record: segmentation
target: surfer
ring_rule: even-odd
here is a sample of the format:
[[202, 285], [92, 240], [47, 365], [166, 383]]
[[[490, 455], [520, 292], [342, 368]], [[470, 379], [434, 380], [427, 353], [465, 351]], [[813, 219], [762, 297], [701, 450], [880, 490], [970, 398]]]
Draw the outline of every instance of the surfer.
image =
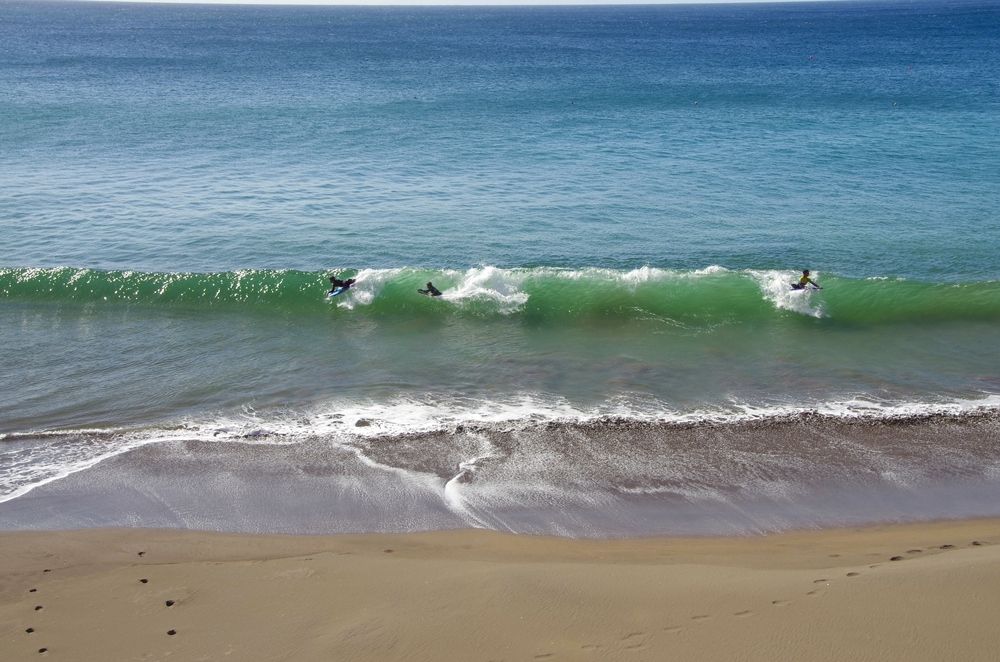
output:
[[426, 289], [417, 289], [418, 293], [425, 295], [434, 297], [441, 296], [442, 292], [435, 287], [432, 282], [426, 282]]
[[802, 275], [797, 282], [793, 282], [791, 286], [793, 290], [800, 290], [807, 289], [807, 286], [811, 285], [813, 289], [823, 289], [811, 279], [809, 269], [803, 270]]
[[328, 294], [332, 294], [339, 289], [342, 291], [351, 287], [356, 281], [356, 279], [341, 280], [335, 277], [330, 277], [329, 279], [332, 287]]

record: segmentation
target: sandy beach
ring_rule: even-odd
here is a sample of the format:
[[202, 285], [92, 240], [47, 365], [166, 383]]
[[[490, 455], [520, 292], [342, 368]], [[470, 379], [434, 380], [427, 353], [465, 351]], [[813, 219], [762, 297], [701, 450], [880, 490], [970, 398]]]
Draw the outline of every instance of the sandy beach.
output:
[[578, 540], [467, 530], [385, 535], [293, 536], [228, 534], [174, 530], [108, 529], [0, 533], [0, 659], [11, 661], [49, 657], [70, 660], [585, 660], [955, 660], [1000, 658], [996, 627], [1000, 608], [1000, 518], [793, 532], [751, 537]]

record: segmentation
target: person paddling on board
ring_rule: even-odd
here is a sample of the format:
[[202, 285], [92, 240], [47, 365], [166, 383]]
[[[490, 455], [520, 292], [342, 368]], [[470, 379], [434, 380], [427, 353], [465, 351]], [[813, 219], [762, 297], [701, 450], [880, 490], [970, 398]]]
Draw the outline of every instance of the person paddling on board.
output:
[[335, 277], [329, 277], [332, 287], [328, 294], [332, 294], [339, 289], [342, 291], [350, 288], [356, 281], [356, 279], [341, 280]]
[[799, 290], [807, 289], [810, 284], [813, 289], [823, 289], [810, 278], [810, 271], [807, 269], [802, 271], [802, 275], [797, 282], [793, 282], [791, 285], [792, 289]]
[[426, 283], [426, 289], [417, 289], [418, 293], [434, 297], [441, 296], [442, 292], [438, 290], [430, 281]]

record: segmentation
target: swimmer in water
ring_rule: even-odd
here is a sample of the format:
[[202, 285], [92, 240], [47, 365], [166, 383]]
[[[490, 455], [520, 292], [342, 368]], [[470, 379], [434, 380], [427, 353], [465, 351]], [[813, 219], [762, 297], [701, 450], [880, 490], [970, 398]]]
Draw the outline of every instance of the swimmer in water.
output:
[[417, 289], [418, 293], [434, 297], [441, 296], [442, 292], [435, 287], [431, 282], [426, 282], [426, 289]]
[[356, 279], [341, 280], [334, 277], [330, 277], [330, 281], [332, 288], [328, 294], [332, 294], [339, 289], [345, 290], [350, 288], [356, 281]]

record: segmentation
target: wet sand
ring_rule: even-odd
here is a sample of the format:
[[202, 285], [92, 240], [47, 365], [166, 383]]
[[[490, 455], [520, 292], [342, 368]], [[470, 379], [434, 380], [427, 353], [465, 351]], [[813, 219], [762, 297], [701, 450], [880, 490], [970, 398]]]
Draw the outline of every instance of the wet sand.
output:
[[[4, 440], [7, 452], [20, 473], [39, 483], [22, 495], [0, 503], [0, 530], [139, 527], [277, 534], [348, 534], [481, 528], [529, 534], [593, 538], [704, 535], [738, 535], [796, 529], [862, 526], [870, 523], [1000, 517], [1000, 413], [990, 410], [963, 414], [856, 420], [810, 415], [719, 424], [710, 422], [686, 424], [607, 420], [583, 424], [534, 424], [523, 421], [409, 435], [365, 438], [259, 436], [218, 441], [179, 438], [130, 447], [128, 436], [72, 434], [50, 438]], [[109, 454], [103, 461], [55, 480], [61, 455], [92, 446]]]
[[140, 529], [0, 532], [0, 659], [11, 661], [50, 658], [73, 660], [625, 660], [948, 660], [1000, 658], [1000, 639], [995, 633], [1000, 604], [1000, 518], [783, 533], [749, 537], [580, 540], [464, 530], [392, 535], [285, 536]]

